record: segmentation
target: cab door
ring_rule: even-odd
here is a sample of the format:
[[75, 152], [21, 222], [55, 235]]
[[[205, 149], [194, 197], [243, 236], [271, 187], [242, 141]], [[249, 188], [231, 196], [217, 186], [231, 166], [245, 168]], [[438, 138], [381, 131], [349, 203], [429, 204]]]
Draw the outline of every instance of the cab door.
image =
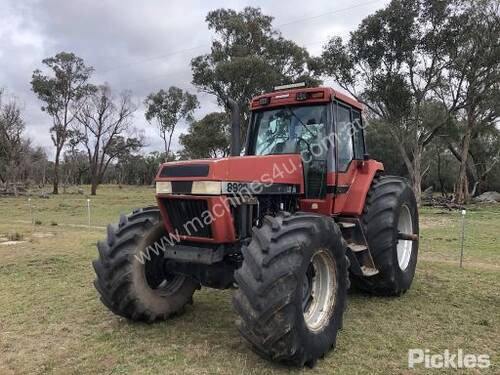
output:
[[318, 137], [309, 142], [300, 142], [300, 152], [304, 170], [305, 190], [304, 198], [299, 200], [300, 210], [310, 212], [319, 213], [325, 215], [330, 215], [332, 210], [332, 194], [328, 192], [327, 180], [331, 162], [330, 157], [332, 146], [329, 135], [333, 133], [333, 119], [332, 106], [328, 104], [321, 122], [324, 126], [324, 130], [320, 137]]
[[328, 175], [328, 191], [332, 193], [332, 214], [346, 213], [345, 209], [349, 204], [349, 198], [353, 193], [357, 196], [359, 187], [356, 182], [361, 175], [368, 173], [364, 162], [365, 146], [361, 113], [358, 109], [349, 106], [339, 101], [334, 101], [333, 106], [334, 130], [336, 135], [333, 150], [331, 154], [332, 161]]

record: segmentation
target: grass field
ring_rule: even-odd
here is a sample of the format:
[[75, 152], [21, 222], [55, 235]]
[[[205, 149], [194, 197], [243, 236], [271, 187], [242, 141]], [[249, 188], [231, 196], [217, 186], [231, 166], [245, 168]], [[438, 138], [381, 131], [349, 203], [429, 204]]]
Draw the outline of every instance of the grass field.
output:
[[[460, 213], [428, 209], [421, 210], [421, 245], [416, 277], [411, 290], [400, 298], [375, 298], [354, 292], [350, 292], [344, 327], [339, 336], [336, 350], [331, 352], [312, 369], [290, 369], [267, 362], [251, 352], [239, 336], [234, 324], [236, 317], [231, 304], [231, 292], [203, 289], [194, 295], [194, 304], [184, 315], [156, 325], [133, 324], [111, 314], [99, 301], [92, 284], [94, 277], [91, 261], [96, 255], [95, 242], [105, 236], [103, 226], [118, 219], [120, 213], [153, 203], [153, 188], [123, 188], [104, 186], [91, 201], [93, 228], [87, 228], [87, 197], [76, 194], [67, 194], [45, 199], [34, 197], [31, 203], [36, 225], [31, 224], [30, 207], [26, 198], [0, 198], [0, 257], [0, 374], [82, 373], [253, 374], [285, 374], [428, 373], [421, 365], [415, 370], [407, 369], [407, 351], [411, 348], [427, 348], [433, 353], [442, 353], [446, 348], [455, 353], [460, 347], [465, 353], [490, 354], [492, 365], [485, 373], [500, 373], [500, 206], [470, 207], [467, 214], [464, 269], [458, 267], [461, 222]], [[9, 244], [4, 242], [15, 239], [19, 242]]]

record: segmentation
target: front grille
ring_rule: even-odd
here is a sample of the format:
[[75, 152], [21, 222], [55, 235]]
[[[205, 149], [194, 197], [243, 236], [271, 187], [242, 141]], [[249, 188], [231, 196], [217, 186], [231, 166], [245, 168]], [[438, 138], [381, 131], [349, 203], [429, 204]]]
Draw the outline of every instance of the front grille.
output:
[[239, 206], [235, 206], [231, 205], [230, 209], [233, 220], [235, 232], [237, 238], [240, 238], [240, 216], [238, 210], [239, 212]]
[[211, 225], [205, 225], [203, 222], [203, 218], [202, 213], [208, 210], [208, 205], [206, 200], [200, 199], [169, 199], [167, 198], [162, 200], [163, 204], [165, 208], [170, 222], [175, 231], [176, 229], [179, 234], [197, 237], [211, 238], [212, 236]]

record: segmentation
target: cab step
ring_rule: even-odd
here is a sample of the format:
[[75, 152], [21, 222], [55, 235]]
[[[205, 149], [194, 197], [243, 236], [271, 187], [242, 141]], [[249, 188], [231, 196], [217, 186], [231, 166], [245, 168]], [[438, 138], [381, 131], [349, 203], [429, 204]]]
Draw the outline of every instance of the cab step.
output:
[[340, 227], [345, 229], [350, 228], [356, 227], [356, 224], [352, 222], [350, 222], [340, 221], [336, 223], [340, 226]]
[[361, 266], [361, 270], [364, 276], [373, 276], [379, 273], [379, 271], [375, 268], [373, 268], [365, 266]]
[[354, 252], [361, 252], [369, 249], [368, 248], [366, 245], [365, 245], [353, 243], [348, 243], [348, 247]]
[[373, 276], [379, 273], [378, 269], [376, 267], [369, 249], [365, 234], [363, 225], [358, 217], [345, 217], [337, 216], [335, 219], [338, 226], [341, 230], [344, 238], [347, 243], [347, 251], [346, 253], [350, 262], [350, 272], [356, 275], [366, 277]]

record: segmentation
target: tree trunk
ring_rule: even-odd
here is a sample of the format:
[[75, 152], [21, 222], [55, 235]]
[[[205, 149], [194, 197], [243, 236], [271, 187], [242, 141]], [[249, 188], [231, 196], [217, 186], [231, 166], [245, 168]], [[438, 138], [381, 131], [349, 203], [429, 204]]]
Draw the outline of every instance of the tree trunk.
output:
[[93, 167], [91, 171], [91, 195], [94, 196], [95, 196], [97, 192], [97, 188], [99, 183], [98, 173], [95, 167]]
[[422, 181], [421, 164], [421, 154], [419, 154], [414, 156], [412, 172], [410, 173], [410, 177], [413, 189], [417, 203], [418, 206], [420, 206], [421, 200], [422, 191], [421, 188]]
[[438, 148], [437, 157], [437, 175], [440, 185], [441, 195], [444, 197], [446, 197], [446, 195], [444, 183], [441, 171], [441, 153], [439, 149]]
[[392, 134], [396, 140], [397, 146], [399, 150], [404, 162], [410, 177], [412, 188], [414, 192], [416, 199], [417, 205], [420, 206], [421, 200], [421, 180], [422, 182], [421, 165], [422, 151], [421, 146], [417, 148], [413, 155], [413, 160], [410, 160], [406, 150], [403, 146], [402, 142], [394, 134]]
[[57, 195], [59, 191], [58, 186], [59, 188], [59, 169], [60, 149], [56, 149], [56, 153], [55, 157], [54, 168], [53, 188], [53, 194]]
[[480, 181], [476, 181], [473, 186], [472, 192], [470, 194], [471, 197], [474, 197], [475, 196], [477, 191], [477, 187], [480, 185]]
[[162, 138], [164, 142], [165, 158], [165, 162], [168, 162], [168, 158], [169, 146], [167, 142], [167, 137], [166, 132], [163, 132], [162, 134]]
[[170, 133], [169, 137], [168, 146], [166, 153], [166, 161], [168, 161], [170, 148], [171, 147], [171, 143], [173, 134], [173, 129]]
[[45, 187], [46, 179], [46, 164], [44, 160], [43, 164], [42, 173], [42, 187]]
[[17, 181], [17, 169], [13, 162], [11, 162], [10, 165], [11, 172], [12, 176], [13, 188], [14, 196], [16, 197], [18, 196]]
[[[474, 164], [473, 158], [469, 151], [468, 160], [466, 164], [466, 172], [468, 176], [469, 181], [474, 183], [480, 179], [478, 175], [477, 167]], [[458, 152], [451, 143], [448, 143], [448, 148], [460, 164], [462, 161], [461, 153]], [[463, 144], [463, 139], [462, 142]]]
[[466, 131], [464, 135], [463, 142], [459, 172], [457, 180], [455, 186], [455, 199], [457, 203], [461, 204], [465, 204], [469, 202], [470, 198], [468, 182], [467, 173], [467, 166], [470, 144], [471, 139], [472, 135], [472, 131], [474, 126], [474, 119], [473, 115], [470, 110], [467, 117], [467, 126]]
[[91, 195], [94, 196], [96, 195], [97, 191], [98, 184], [96, 180], [94, 179], [93, 178], [91, 185]]

